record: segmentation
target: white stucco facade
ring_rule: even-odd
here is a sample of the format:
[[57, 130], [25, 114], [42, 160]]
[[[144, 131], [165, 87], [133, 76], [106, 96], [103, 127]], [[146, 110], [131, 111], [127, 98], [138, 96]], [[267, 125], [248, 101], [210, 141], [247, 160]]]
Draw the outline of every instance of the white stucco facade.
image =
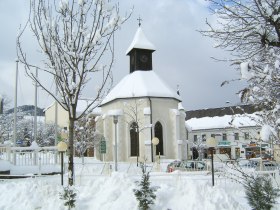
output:
[[[152, 151], [155, 156], [155, 152], [152, 148], [151, 140], [155, 135], [154, 125], [159, 122], [162, 126], [162, 136], [163, 154], [160, 154], [161, 158], [172, 159], [186, 159], [186, 130], [184, 126], [185, 118], [185, 110], [178, 110], [178, 100], [170, 98], [157, 98], [146, 97], [141, 98], [119, 99], [107, 104], [103, 105], [102, 108], [103, 117], [98, 119], [97, 124], [97, 130], [102, 133], [103, 133], [106, 140], [107, 150], [104, 161], [114, 161], [115, 124], [113, 122], [113, 117], [108, 114], [114, 110], [120, 110], [124, 114], [118, 117], [117, 130], [117, 145], [118, 161], [131, 162], [137, 162], [137, 156], [131, 154], [132, 145], [131, 144], [130, 127], [136, 118], [139, 125], [139, 150], [138, 161], [152, 161]], [[96, 157], [101, 157], [96, 150]], [[137, 112], [131, 111], [137, 109]]]

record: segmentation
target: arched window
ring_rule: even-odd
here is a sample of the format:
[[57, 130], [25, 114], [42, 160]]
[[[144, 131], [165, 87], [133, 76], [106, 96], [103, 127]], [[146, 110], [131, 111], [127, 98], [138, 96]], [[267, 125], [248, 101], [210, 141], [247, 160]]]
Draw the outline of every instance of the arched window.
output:
[[130, 127], [130, 146], [131, 156], [138, 156], [139, 154], [139, 145], [138, 136], [136, 130], [137, 132], [137, 123], [135, 122], [133, 122]]
[[159, 144], [156, 147], [156, 155], [159, 155], [160, 152], [160, 155], [164, 155], [163, 150], [164, 152], [163, 147], [163, 130], [162, 126], [160, 122], [157, 122], [155, 125], [155, 138], [156, 136], [159, 140]]

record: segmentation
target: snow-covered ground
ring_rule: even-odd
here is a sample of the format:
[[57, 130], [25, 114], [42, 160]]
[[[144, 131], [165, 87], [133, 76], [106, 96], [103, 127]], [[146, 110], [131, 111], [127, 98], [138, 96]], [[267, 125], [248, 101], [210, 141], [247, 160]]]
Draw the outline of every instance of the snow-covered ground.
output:
[[[227, 209], [238, 210], [251, 209], [246, 200], [243, 187], [239, 183], [220, 177], [216, 177], [214, 187], [212, 187], [211, 174], [206, 172], [202, 173], [192, 172], [182, 172], [176, 171], [172, 173], [158, 172], [153, 171], [150, 178], [153, 186], [158, 186], [159, 188], [156, 193], [157, 198], [151, 209], [158, 210], [168, 209], [177, 210], [191, 209], [200, 210], [218, 210]], [[94, 160], [86, 160], [86, 164], [82, 165], [77, 160], [75, 166], [76, 171], [75, 184], [75, 189], [77, 193], [76, 209], [81, 210], [137, 210], [137, 203], [133, 191], [136, 187], [135, 181], [140, 180], [141, 176], [140, 170], [135, 165], [119, 164], [119, 172], [113, 172], [105, 174], [106, 169], [106, 165], [99, 163]], [[28, 210], [39, 209], [46, 210], [67, 209], [59, 198], [59, 194], [63, 189], [60, 183], [61, 178], [59, 174], [53, 176], [18, 179], [0, 181], [0, 210]], [[280, 209], [280, 205], [276, 205], [274, 209]], [[67, 173], [64, 178], [66, 184], [67, 182]], [[100, 175], [103, 171], [105, 175]]]

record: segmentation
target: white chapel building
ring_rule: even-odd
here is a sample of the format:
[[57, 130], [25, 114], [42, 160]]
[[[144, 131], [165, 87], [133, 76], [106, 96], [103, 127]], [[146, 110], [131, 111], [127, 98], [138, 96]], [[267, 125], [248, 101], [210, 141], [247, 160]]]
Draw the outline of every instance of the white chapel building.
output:
[[[181, 97], [162, 80], [152, 68], [152, 54], [155, 50], [155, 46], [148, 40], [143, 32], [140, 26], [135, 35], [133, 40], [126, 53], [130, 58], [130, 67], [129, 74], [124, 77], [108, 94], [100, 104], [102, 116], [97, 119], [97, 130], [104, 135], [106, 142], [106, 155], [100, 155], [97, 147], [95, 153], [97, 158], [101, 158], [105, 161], [113, 161], [116, 147], [117, 160], [125, 162], [148, 161], [155, 161], [155, 155], [159, 156], [163, 159], [186, 159], [187, 155], [187, 150], [185, 120], [185, 111], [181, 104]], [[157, 146], [153, 146], [152, 140], [155, 137], [159, 139]]]

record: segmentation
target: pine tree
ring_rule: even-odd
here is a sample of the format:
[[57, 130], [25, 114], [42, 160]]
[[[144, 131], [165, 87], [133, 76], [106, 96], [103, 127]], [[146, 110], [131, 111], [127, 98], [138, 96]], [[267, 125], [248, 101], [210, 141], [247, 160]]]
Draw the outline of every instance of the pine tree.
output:
[[65, 201], [64, 206], [68, 206], [68, 210], [70, 210], [70, 209], [75, 207], [75, 205], [76, 199], [75, 199], [77, 194], [76, 194], [74, 189], [73, 188], [68, 186], [69, 187], [65, 187], [63, 193], [60, 193], [60, 199], [64, 200]]
[[138, 182], [137, 181], [138, 185], [139, 188], [133, 190], [136, 197], [139, 203], [138, 205], [140, 210], [146, 210], [150, 209], [150, 205], [154, 204], [154, 200], [156, 199], [155, 191], [157, 190], [157, 187], [151, 187], [149, 177], [150, 179], [149, 172], [146, 172], [146, 166], [142, 163], [141, 162], [142, 175], [142, 179], [140, 183]]
[[255, 209], [256, 210], [270, 210], [276, 202], [276, 199], [279, 195], [280, 190], [276, 188], [273, 187], [270, 177], [266, 176], [259, 176], [255, 178], [253, 177], [248, 178], [244, 184], [246, 196], [251, 207]]

